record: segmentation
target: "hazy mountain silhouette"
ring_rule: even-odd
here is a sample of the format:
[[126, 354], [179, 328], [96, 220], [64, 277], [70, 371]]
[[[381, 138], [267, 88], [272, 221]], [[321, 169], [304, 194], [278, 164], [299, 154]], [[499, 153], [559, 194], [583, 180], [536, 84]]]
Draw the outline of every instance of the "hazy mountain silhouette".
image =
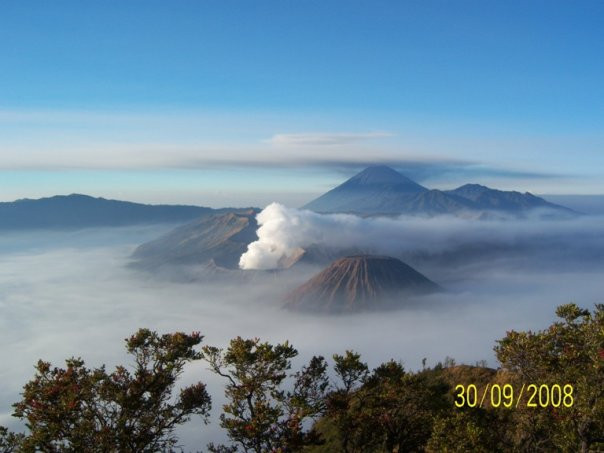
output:
[[387, 166], [373, 166], [367, 168], [340, 185], [305, 205], [304, 208], [323, 213], [345, 212], [363, 215], [424, 214], [432, 215], [445, 214], [474, 213], [484, 211], [504, 211], [508, 213], [520, 213], [537, 208], [543, 208], [566, 214], [573, 214], [572, 210], [549, 202], [532, 194], [512, 191], [500, 191], [476, 184], [467, 184], [453, 190], [443, 191], [424, 187]]
[[24, 199], [11, 202], [0, 202], [0, 229], [28, 229], [73, 228], [110, 226], [121, 226], [150, 223], [181, 223], [216, 212], [225, 212], [205, 207], [178, 205], [151, 205], [100, 198], [77, 194], [62, 196], [56, 196], [38, 199]]
[[302, 311], [330, 313], [339, 313], [404, 307], [408, 298], [413, 295], [424, 294], [441, 290], [439, 286], [411, 267], [395, 258], [385, 256], [359, 255], [339, 259], [286, 296], [286, 308]]
[[467, 184], [453, 190], [446, 191], [447, 194], [461, 197], [468, 200], [474, 204], [475, 209], [511, 211], [525, 210], [537, 208], [544, 208], [570, 210], [559, 205], [547, 201], [528, 192], [522, 193], [515, 191], [503, 191], [489, 188], [485, 186], [477, 184]]
[[[484, 186], [469, 184], [450, 191], [431, 190], [424, 187], [386, 166], [374, 166], [366, 169], [307, 205], [306, 208], [322, 212], [348, 212], [364, 215], [392, 215], [406, 213], [427, 215], [472, 213], [476, 219], [493, 217], [493, 212], [522, 213], [534, 208], [547, 208], [555, 212], [574, 213], [567, 209], [544, 200], [529, 193], [508, 192], [491, 189]], [[248, 244], [256, 240], [257, 224], [255, 218], [258, 210], [252, 209], [217, 213], [213, 211], [203, 217], [178, 228], [158, 239], [140, 246], [133, 255], [136, 266], [152, 270], [169, 265], [192, 264], [208, 266], [214, 271], [221, 269], [237, 270], [240, 257], [247, 249]], [[282, 268], [289, 268], [299, 263], [324, 265], [342, 256], [367, 253], [352, 246], [346, 249], [311, 245], [297, 251], [278, 265]]]
[[340, 185], [307, 204], [303, 208], [321, 212], [348, 212], [371, 213], [388, 213], [404, 211], [407, 203], [418, 195], [429, 190], [418, 184], [387, 166], [373, 166], [364, 170]]
[[248, 244], [257, 239], [256, 233], [257, 225], [255, 216], [260, 210], [254, 209], [246, 209], [227, 213], [209, 215], [177, 228], [157, 239], [139, 246], [132, 255], [136, 266], [147, 269], [152, 269], [168, 265], [193, 264], [208, 264], [211, 268], [238, 269], [239, 258], [247, 249]]

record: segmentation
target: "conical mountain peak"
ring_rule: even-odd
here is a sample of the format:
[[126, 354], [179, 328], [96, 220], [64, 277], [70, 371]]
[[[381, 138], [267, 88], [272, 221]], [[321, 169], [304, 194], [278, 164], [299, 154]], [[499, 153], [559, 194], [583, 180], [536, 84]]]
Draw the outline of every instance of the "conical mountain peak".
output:
[[377, 165], [366, 168], [362, 171], [348, 180], [350, 182], [365, 184], [415, 184], [419, 185], [410, 179], [401, 174], [392, 168], [384, 165]]
[[387, 166], [380, 165], [367, 168], [330, 191], [306, 205], [305, 208], [321, 212], [349, 212], [388, 213], [399, 212], [403, 203], [419, 194], [429, 190]]
[[454, 190], [430, 190], [396, 171], [392, 168], [385, 165], [375, 165], [365, 169], [343, 183], [307, 204], [303, 208], [322, 213], [349, 213], [365, 215], [385, 215], [418, 214], [425, 215], [464, 214], [488, 211], [502, 211], [519, 214], [528, 210], [537, 208], [550, 210], [564, 216], [573, 215], [573, 211], [546, 201], [529, 193], [496, 190], [477, 184], [466, 184]]
[[326, 312], [337, 313], [390, 308], [398, 308], [405, 306], [409, 297], [441, 290], [439, 286], [411, 267], [395, 258], [386, 256], [359, 255], [340, 258], [287, 296], [287, 308], [304, 311]]

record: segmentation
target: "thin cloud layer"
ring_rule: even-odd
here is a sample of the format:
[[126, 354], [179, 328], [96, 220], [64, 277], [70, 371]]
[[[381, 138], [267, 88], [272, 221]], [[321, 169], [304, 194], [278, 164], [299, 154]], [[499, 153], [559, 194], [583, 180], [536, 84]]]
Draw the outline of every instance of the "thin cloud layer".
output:
[[[2, 150], [0, 170], [9, 171], [14, 170], [49, 171], [70, 169], [101, 170], [150, 170], [225, 167], [258, 167], [277, 168], [300, 167], [326, 167], [330, 169], [357, 170], [364, 166], [378, 163], [400, 167], [411, 177], [425, 179], [464, 174], [497, 178], [537, 178], [551, 173], [529, 171], [496, 161], [481, 161], [471, 154], [459, 150], [471, 146], [457, 138], [434, 138], [432, 131], [427, 139], [420, 133], [393, 131], [386, 122], [383, 129], [362, 131], [364, 118], [356, 119], [355, 132], [347, 132], [337, 117], [287, 114], [281, 115], [256, 112], [164, 112], [54, 111], [0, 110], [0, 146]], [[321, 132], [278, 132], [292, 128], [293, 123], [299, 130], [327, 129]], [[492, 139], [487, 143], [471, 143], [472, 148], [494, 145]], [[514, 149], [523, 145], [513, 144]]]
[[370, 132], [366, 133], [312, 133], [290, 134], [276, 134], [267, 141], [276, 147], [285, 146], [337, 146], [348, 145], [383, 138], [395, 136], [388, 132]]

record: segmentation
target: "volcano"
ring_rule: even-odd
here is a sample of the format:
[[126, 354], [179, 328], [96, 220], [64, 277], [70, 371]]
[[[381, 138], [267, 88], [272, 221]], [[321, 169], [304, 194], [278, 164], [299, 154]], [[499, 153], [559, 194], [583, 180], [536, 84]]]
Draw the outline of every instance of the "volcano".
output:
[[238, 269], [238, 264], [241, 254], [245, 252], [249, 243], [257, 239], [256, 230], [258, 226], [255, 219], [258, 210], [254, 209], [243, 210], [207, 216], [182, 226], [155, 240], [139, 246], [132, 255], [135, 267], [152, 270], [168, 265], [197, 264], [208, 264], [226, 269]]
[[441, 291], [441, 287], [408, 265], [395, 258], [386, 256], [359, 255], [345, 257], [335, 261], [325, 269], [289, 294], [286, 299], [286, 308], [299, 311], [331, 313], [341, 313], [398, 308], [404, 307], [412, 296]]
[[503, 191], [476, 184], [467, 184], [453, 190], [429, 189], [417, 183], [388, 166], [380, 165], [367, 168], [333, 189], [302, 207], [320, 213], [350, 213], [364, 216], [409, 214], [430, 216], [447, 214], [460, 215], [468, 215], [493, 211], [519, 215], [533, 209], [543, 209], [565, 217], [577, 214], [572, 210], [549, 202], [528, 192]]
[[373, 166], [365, 169], [342, 184], [307, 204], [303, 208], [323, 213], [336, 212], [363, 213], [393, 213], [404, 212], [406, 203], [421, 194], [429, 190], [389, 167], [385, 166]]

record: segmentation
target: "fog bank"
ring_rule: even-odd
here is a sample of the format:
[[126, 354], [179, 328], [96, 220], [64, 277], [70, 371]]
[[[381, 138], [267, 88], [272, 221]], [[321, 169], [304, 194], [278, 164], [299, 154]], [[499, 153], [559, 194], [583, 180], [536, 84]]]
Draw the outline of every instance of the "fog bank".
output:
[[[110, 369], [117, 363], [132, 363], [125, 352], [123, 339], [144, 326], [161, 332], [202, 331], [204, 344], [225, 345], [233, 336], [257, 337], [274, 342], [290, 340], [300, 352], [299, 364], [314, 354], [323, 354], [328, 358], [347, 349], [358, 350], [372, 367], [389, 358], [401, 359], [407, 368], [418, 369], [424, 356], [431, 365], [449, 356], [467, 364], [484, 359], [495, 366], [492, 347], [510, 329], [539, 329], [551, 323], [556, 305], [572, 301], [588, 308], [601, 300], [601, 279], [604, 265], [575, 265], [545, 272], [539, 265], [524, 265], [521, 273], [517, 270], [523, 259], [516, 258], [449, 268], [447, 276], [450, 292], [426, 298], [420, 307], [393, 312], [331, 317], [322, 317], [292, 313], [281, 309], [283, 291], [298, 282], [295, 274], [272, 275], [243, 284], [190, 283], [186, 284], [162, 281], [125, 267], [135, 246], [161, 232], [146, 228], [121, 228], [79, 232], [4, 236], [0, 241], [0, 354], [0, 424], [19, 428], [18, 422], [10, 416], [12, 403], [18, 400], [22, 385], [33, 377], [33, 366], [40, 357], [59, 366], [69, 356], [82, 356], [89, 367], [106, 363]], [[221, 440], [224, 435], [217, 422], [222, 398], [222, 384], [200, 363], [189, 367], [183, 378], [183, 385], [200, 379], [208, 383], [214, 402], [212, 424], [206, 427], [196, 419], [181, 430], [186, 450], [204, 449], [207, 442]]]

